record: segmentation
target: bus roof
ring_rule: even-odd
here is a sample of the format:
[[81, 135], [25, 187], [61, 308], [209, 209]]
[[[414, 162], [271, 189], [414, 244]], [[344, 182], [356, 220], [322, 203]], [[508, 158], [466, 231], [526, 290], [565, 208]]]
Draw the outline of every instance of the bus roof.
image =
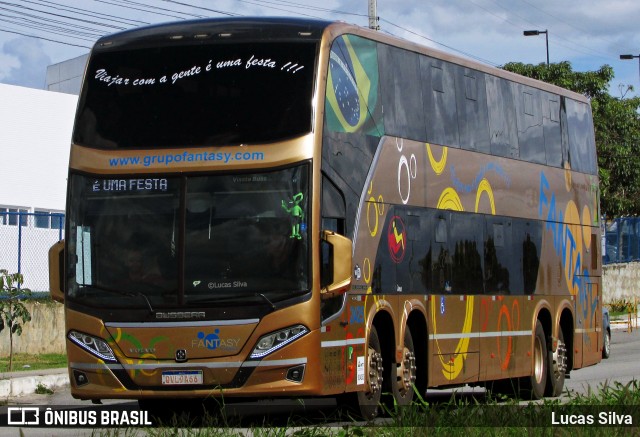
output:
[[208, 40], [226, 40], [230, 41], [247, 40], [307, 40], [320, 39], [325, 28], [330, 25], [331, 21], [276, 17], [229, 17], [225, 18], [216, 18], [192, 20], [164, 23], [127, 30], [102, 37], [95, 43], [94, 50], [110, 49], [117, 47], [137, 48], [169, 41], [176, 43], [193, 43], [195, 39], [204, 42]]

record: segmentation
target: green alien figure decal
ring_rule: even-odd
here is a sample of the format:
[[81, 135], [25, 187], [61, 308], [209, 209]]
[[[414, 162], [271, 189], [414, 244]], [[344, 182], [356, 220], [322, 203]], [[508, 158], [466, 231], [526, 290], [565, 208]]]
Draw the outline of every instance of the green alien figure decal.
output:
[[293, 238], [302, 239], [300, 232], [301, 225], [303, 225], [304, 219], [304, 212], [300, 205], [303, 199], [303, 193], [299, 193], [294, 195], [292, 199], [286, 202], [282, 199], [282, 207], [293, 219], [292, 231], [289, 238]]

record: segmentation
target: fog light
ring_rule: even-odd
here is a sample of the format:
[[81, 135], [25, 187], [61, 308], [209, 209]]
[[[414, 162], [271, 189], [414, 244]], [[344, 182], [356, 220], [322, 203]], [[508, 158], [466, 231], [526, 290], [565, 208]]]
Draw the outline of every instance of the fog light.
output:
[[305, 365], [303, 364], [304, 365], [300, 365], [290, 368], [287, 372], [286, 379], [290, 381], [299, 383], [302, 382], [304, 375], [305, 369]]
[[75, 382], [77, 386], [82, 386], [89, 383], [88, 378], [85, 373], [78, 370], [73, 370], [73, 375]]

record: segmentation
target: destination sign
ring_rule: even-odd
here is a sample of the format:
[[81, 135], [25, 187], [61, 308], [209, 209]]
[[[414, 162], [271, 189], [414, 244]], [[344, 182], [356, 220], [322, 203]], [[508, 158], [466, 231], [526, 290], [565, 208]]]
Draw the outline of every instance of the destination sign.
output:
[[136, 178], [132, 179], [123, 179], [95, 180], [92, 186], [92, 192], [130, 192], [153, 191], [167, 191], [168, 187], [168, 180], [165, 178]]

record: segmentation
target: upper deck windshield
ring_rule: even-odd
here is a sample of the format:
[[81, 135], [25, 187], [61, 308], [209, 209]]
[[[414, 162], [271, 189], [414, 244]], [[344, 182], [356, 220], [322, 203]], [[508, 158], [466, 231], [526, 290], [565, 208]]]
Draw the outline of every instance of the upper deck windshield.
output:
[[95, 52], [90, 59], [80, 101], [73, 137], [74, 142], [87, 147], [107, 149], [119, 148], [128, 149], [229, 145], [267, 143], [295, 137], [310, 132], [312, 124], [312, 99], [317, 42], [255, 42], [207, 43]]
[[68, 299], [99, 308], [199, 308], [226, 305], [271, 304], [304, 294], [309, 291], [308, 270], [309, 259], [308, 246], [309, 165], [305, 164], [283, 170], [237, 175], [208, 175], [184, 177], [91, 178], [73, 173], [70, 180], [68, 275]]

